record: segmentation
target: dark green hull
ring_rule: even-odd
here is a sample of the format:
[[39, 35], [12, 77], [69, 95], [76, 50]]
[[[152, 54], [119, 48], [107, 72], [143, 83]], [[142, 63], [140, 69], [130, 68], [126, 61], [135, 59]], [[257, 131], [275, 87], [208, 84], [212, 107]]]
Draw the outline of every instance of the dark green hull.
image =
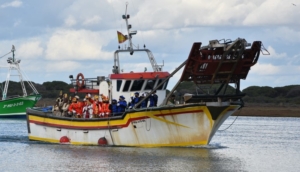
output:
[[29, 108], [34, 107], [36, 103], [41, 97], [42, 96], [38, 94], [36, 95], [31, 95], [24, 97], [20, 97], [12, 98], [5, 100], [1, 100], [0, 103], [0, 118], [17, 117], [25, 117], [26, 115], [26, 109]]

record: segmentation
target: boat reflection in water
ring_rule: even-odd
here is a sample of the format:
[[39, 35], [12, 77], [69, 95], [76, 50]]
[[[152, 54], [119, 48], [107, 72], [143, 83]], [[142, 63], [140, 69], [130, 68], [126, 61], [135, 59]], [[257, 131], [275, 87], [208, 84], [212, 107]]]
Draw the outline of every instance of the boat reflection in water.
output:
[[[148, 92], [145, 97], [138, 102], [131, 108], [127, 108], [125, 112], [117, 115], [111, 114], [105, 117], [88, 119], [84, 118], [76, 118], [55, 116], [52, 112], [46, 112], [38, 108], [31, 108], [27, 110], [28, 135], [30, 140], [35, 140], [56, 143], [63, 143], [81, 145], [137, 146], [142, 147], [158, 147], [208, 145], [215, 133], [223, 122], [232, 114], [243, 106], [242, 97], [245, 95], [240, 92], [240, 80], [246, 78], [250, 69], [258, 60], [262, 46], [261, 41], [254, 41], [251, 46], [245, 39], [239, 38], [233, 41], [224, 40], [222, 41], [214, 40], [210, 41], [208, 45], [203, 47], [199, 41], [193, 44], [189, 55], [187, 59], [171, 73], [163, 71], [163, 65], [158, 65], [151, 51], [147, 49], [133, 49], [131, 37], [138, 32], [130, 30], [132, 26], [128, 24], [129, 14], [123, 15], [128, 31], [128, 36], [120, 35], [122, 41], [128, 39], [130, 46], [126, 49], [115, 50], [113, 72], [108, 77], [102, 76], [94, 78], [86, 78], [80, 73], [75, 79], [70, 75], [71, 81], [74, 86], [70, 91], [76, 93], [90, 93], [109, 97], [110, 104], [112, 99], [122, 96], [129, 100], [131, 95], [135, 92]], [[119, 53], [126, 53], [133, 55], [137, 52], [146, 52], [154, 71], [131, 72], [127, 73], [120, 70]], [[219, 85], [218, 89], [212, 94], [197, 95], [187, 94], [183, 96], [184, 104], [168, 104], [168, 101], [181, 82], [193, 82], [198, 88], [202, 85]], [[167, 96], [166, 91], [169, 78], [172, 76], [183, 67], [182, 77]], [[155, 91], [158, 96], [158, 107], [154, 107], [138, 108], [141, 103], [152, 95]], [[226, 93], [228, 84], [235, 84], [235, 92], [230, 94]]]

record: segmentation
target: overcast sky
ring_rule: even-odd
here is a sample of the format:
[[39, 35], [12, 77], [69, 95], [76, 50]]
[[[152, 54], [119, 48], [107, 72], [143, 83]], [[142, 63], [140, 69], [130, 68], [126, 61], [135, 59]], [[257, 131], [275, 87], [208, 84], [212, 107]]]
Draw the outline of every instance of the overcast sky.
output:
[[[151, 50], [158, 64], [164, 63], [164, 70], [171, 72], [186, 59], [194, 42], [201, 42], [205, 46], [209, 40], [218, 39], [231, 39], [244, 38], [249, 42], [260, 40], [271, 55], [267, 56], [261, 55], [259, 61], [250, 71], [247, 79], [241, 81], [241, 88], [243, 89], [249, 86], [268, 86], [275, 87], [296, 84], [300, 84], [300, 0], [287, 1], [277, 0], [190, 0], [186, 1], [178, 0], [73, 0], [29, 0], [25, 1], [17, 0], [0, 0], [0, 56], [9, 52], [14, 44], [16, 48], [16, 58], [21, 59], [21, 68], [32, 81], [42, 84], [47, 81], [63, 81], [69, 83], [69, 75], [76, 75], [81, 72], [86, 78], [100, 76], [107, 76], [111, 73], [113, 64], [113, 54], [118, 46], [116, 30], [126, 33], [125, 23], [121, 16], [125, 13], [125, 3], [128, 2], [128, 12], [130, 16], [129, 22], [134, 30], [138, 31], [137, 35], [133, 37], [133, 42], [136, 47], [141, 47], [145, 44], [147, 48]], [[151, 66], [147, 58], [140, 58], [140, 54], [134, 54], [139, 56], [121, 56], [121, 68], [125, 71], [134, 71], [143, 70], [145, 66], [150, 70]], [[171, 90], [182, 73], [177, 73], [171, 80], [168, 87]], [[7, 65], [6, 60], [11, 55], [0, 58], [1, 66]], [[6, 70], [1, 69], [0, 76], [4, 82], [7, 74]], [[127, 42], [120, 45], [125, 47]]]

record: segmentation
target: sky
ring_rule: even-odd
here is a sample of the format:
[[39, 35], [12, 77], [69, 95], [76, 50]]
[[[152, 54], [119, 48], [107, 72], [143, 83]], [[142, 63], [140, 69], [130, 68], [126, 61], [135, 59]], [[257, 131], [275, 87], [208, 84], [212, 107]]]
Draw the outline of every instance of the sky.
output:
[[[130, 16], [129, 23], [137, 33], [132, 40], [135, 47], [145, 46], [151, 50], [158, 64], [164, 64], [163, 70], [171, 73], [186, 59], [194, 42], [202, 42], [202, 45], [207, 45], [210, 40], [232, 39], [243, 38], [249, 42], [262, 41], [264, 47], [269, 51], [270, 55], [261, 55], [256, 65], [252, 67], [246, 80], [241, 80], [241, 90], [251, 86], [266, 86], [275, 87], [300, 84], [300, 0], [287, 1], [277, 0], [190, 0], [186, 1], [180, 0], [85, 0], [65, 0], [61, 1], [55, 0], [31, 0], [27, 1], [17, 0], [0, 0], [0, 66], [8, 66], [6, 59], [12, 55], [2, 56], [10, 52], [12, 45], [16, 47], [15, 58], [21, 59], [20, 68], [31, 81], [41, 84], [48, 81], [63, 81], [70, 84], [69, 75], [76, 77], [78, 73], [82, 73], [87, 78], [95, 78], [99, 76], [108, 76], [112, 71], [114, 52], [119, 46], [124, 48], [128, 45], [128, 41], [119, 45], [117, 38], [117, 31], [126, 34], [125, 22], [122, 18], [128, 3], [127, 12]], [[151, 66], [147, 57], [135, 52], [134, 56], [126, 55], [120, 56], [121, 69], [125, 72], [132, 71], [143, 71], [145, 67], [151, 72]], [[179, 72], [170, 79], [168, 89], [172, 89], [182, 74]], [[7, 69], [1, 69], [0, 76], [4, 82], [7, 75]], [[19, 80], [12, 77], [11, 80]]]

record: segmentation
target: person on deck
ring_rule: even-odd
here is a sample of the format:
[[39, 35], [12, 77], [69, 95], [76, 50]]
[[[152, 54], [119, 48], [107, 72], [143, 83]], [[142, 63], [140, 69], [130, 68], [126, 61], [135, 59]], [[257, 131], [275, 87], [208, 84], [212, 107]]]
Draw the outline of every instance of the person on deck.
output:
[[102, 117], [108, 117], [110, 113], [109, 105], [109, 101], [108, 97], [104, 96], [102, 96]]
[[131, 103], [130, 108], [138, 108], [141, 106], [135, 107], [135, 106], [139, 101], [140, 100], [139, 93], [137, 92], [135, 92], [134, 97], [131, 97]]
[[59, 116], [61, 116], [63, 111], [62, 109], [63, 103], [63, 95], [61, 90], [58, 97], [56, 100], [55, 104], [52, 109], [54, 115]]
[[84, 99], [85, 103], [85, 104], [83, 108], [83, 118], [92, 118], [93, 114], [93, 108], [92, 103], [88, 100], [90, 99]]
[[118, 112], [117, 100], [115, 99], [113, 99], [111, 105], [110, 104], [109, 108], [111, 112], [112, 116], [115, 116]]
[[97, 95], [94, 96], [93, 105], [93, 116], [99, 118], [97, 117], [101, 117], [99, 116], [102, 111], [102, 102], [99, 101], [99, 96]]
[[118, 109], [117, 107], [118, 111], [118, 113], [122, 113], [126, 111], [125, 110], [127, 106], [127, 102], [125, 101], [125, 97], [121, 95], [119, 98], [119, 100], [117, 105]]
[[62, 116], [67, 116], [68, 110], [70, 103], [68, 96], [68, 95], [66, 92], [63, 96], [63, 100], [62, 111]]
[[[140, 107], [143, 108], [147, 108], [148, 102], [148, 98], [146, 99], [145, 100], [141, 102]], [[145, 98], [144, 97], [148, 96], [145, 94], [147, 93], [142, 93], [139, 99], [141, 100]]]
[[70, 116], [75, 116], [77, 118], [81, 118], [82, 116], [82, 110], [83, 106], [82, 102], [79, 101], [79, 96], [76, 95], [72, 100], [72, 102], [69, 107], [68, 114]]
[[149, 107], [157, 107], [158, 96], [156, 95], [156, 91], [154, 91], [153, 94], [150, 95], [149, 99], [150, 103]]

